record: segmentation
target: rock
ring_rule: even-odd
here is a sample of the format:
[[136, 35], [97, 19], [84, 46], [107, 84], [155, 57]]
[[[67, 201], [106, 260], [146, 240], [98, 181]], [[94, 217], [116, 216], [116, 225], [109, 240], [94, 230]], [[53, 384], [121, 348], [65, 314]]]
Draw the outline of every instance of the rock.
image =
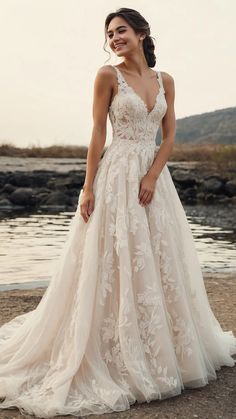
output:
[[226, 178], [223, 176], [216, 173], [208, 175], [205, 178], [205, 180], [215, 179], [220, 181], [223, 182], [227, 181], [229, 179], [227, 178]]
[[180, 184], [180, 185], [185, 186], [191, 187], [195, 185], [196, 181], [195, 176], [187, 170], [176, 169], [172, 172], [172, 176], [173, 180]]
[[53, 190], [66, 191], [66, 190], [68, 187], [69, 183], [68, 178], [52, 178], [54, 179], [50, 179], [47, 183], [47, 187], [53, 189]]
[[[56, 172], [52, 170], [36, 170], [32, 171], [16, 172], [9, 171], [0, 173], [0, 195], [4, 205], [12, 204], [13, 208], [20, 206], [23, 208], [26, 206], [33, 206], [41, 209], [45, 206], [52, 207], [72, 208], [76, 206], [81, 188], [84, 182], [86, 171], [79, 168], [76, 170], [71, 170], [67, 172]], [[227, 204], [236, 205], [231, 199], [236, 196], [236, 179], [230, 180], [234, 175], [232, 174], [218, 174], [217, 171], [208, 171], [204, 177], [201, 168], [189, 168], [176, 165], [170, 168], [170, 172], [178, 194], [182, 202], [193, 204], [197, 203], [216, 204]], [[7, 204], [6, 198], [9, 202]]]
[[37, 203], [38, 204], [39, 204], [49, 196], [52, 192], [50, 189], [46, 188], [42, 188], [44, 187], [40, 188], [34, 190], [35, 195], [35, 199]]
[[7, 183], [3, 186], [1, 193], [11, 193], [16, 189], [15, 186], [11, 185], [13, 184]]
[[51, 193], [46, 198], [42, 200], [41, 204], [49, 206], [65, 206], [69, 204], [70, 206], [71, 202], [71, 199], [64, 193], [60, 191], [56, 191]]
[[5, 172], [4, 174], [0, 173], [0, 187], [3, 187], [4, 186], [6, 177], [5, 176]]
[[208, 203], [209, 204], [211, 203], [215, 203], [218, 198], [215, 194], [211, 193], [206, 193], [204, 199], [204, 201]]
[[211, 203], [216, 203], [216, 199], [218, 202], [218, 196], [212, 193], [208, 193], [201, 191], [196, 193], [196, 199], [198, 202], [200, 201], [204, 203], [210, 204]]
[[49, 195], [48, 193], [42, 192], [41, 193], [37, 193], [37, 199], [39, 203], [42, 202], [44, 202]]
[[30, 176], [31, 176], [31, 183], [33, 187], [43, 187], [47, 185], [47, 183], [52, 176], [53, 174], [53, 172], [45, 171], [47, 172], [37, 171], [33, 171]]
[[190, 203], [194, 204], [196, 200], [196, 190], [193, 186], [192, 188], [188, 188], [183, 190], [181, 195], [183, 202], [187, 203], [191, 204]]
[[6, 198], [2, 198], [4, 199], [0, 199], [0, 208], [3, 209], [8, 208], [12, 208], [12, 203]]
[[31, 186], [31, 178], [30, 174], [21, 173], [17, 172], [16, 172], [12, 174], [8, 177], [8, 183], [15, 185], [19, 187], [27, 187]]
[[225, 187], [225, 189], [228, 195], [231, 196], [236, 196], [236, 179], [233, 179], [226, 182]]
[[78, 196], [73, 196], [71, 199], [71, 205], [74, 211], [75, 210], [76, 210], [78, 206]]
[[55, 191], [56, 187], [55, 186], [56, 181], [60, 180], [59, 179], [59, 177], [54, 175], [49, 178], [51, 179], [48, 179], [47, 183], [46, 187], [47, 185], [47, 188], [52, 189]]
[[218, 199], [217, 203], [229, 205], [227, 204], [231, 203], [231, 198], [226, 196], [221, 196], [219, 200]]
[[35, 189], [35, 192], [38, 196], [38, 194], [43, 193], [48, 194], [52, 192], [49, 188], [43, 187], [42, 187]]
[[79, 193], [81, 188], [69, 188], [67, 191], [67, 195], [72, 196], [70, 197], [75, 197], [79, 196]]
[[211, 177], [203, 181], [202, 187], [204, 191], [211, 193], [212, 193], [216, 194], [222, 192], [223, 188], [223, 182], [214, 176], [215, 177]]
[[84, 184], [85, 174], [86, 173], [82, 172], [81, 173], [70, 175], [70, 177], [68, 179], [68, 188], [79, 188]]
[[201, 191], [197, 193], [196, 196], [197, 200], [201, 200], [200, 201], [205, 199], [205, 193], [202, 191]]
[[196, 196], [196, 188], [192, 187], [190, 188], [188, 188], [184, 190], [184, 195], [187, 197], [195, 198]]
[[9, 198], [11, 202], [17, 205], [21, 205], [26, 206], [33, 204], [35, 201], [33, 196], [33, 192], [32, 188], [19, 188], [17, 189], [9, 195]]
[[235, 205], [236, 205], [236, 196], [234, 196], [230, 198], [230, 204]]
[[80, 176], [72, 175], [74, 176], [64, 177], [66, 178], [60, 177], [56, 178], [54, 177], [49, 180], [47, 184], [48, 187], [50, 188], [62, 190], [74, 188], [78, 188], [82, 186], [84, 182], [84, 177]]

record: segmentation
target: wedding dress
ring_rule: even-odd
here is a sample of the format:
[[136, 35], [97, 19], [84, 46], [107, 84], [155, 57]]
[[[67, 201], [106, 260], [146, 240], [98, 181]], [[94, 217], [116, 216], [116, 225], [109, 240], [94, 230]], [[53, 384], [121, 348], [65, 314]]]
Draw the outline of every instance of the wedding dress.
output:
[[81, 190], [79, 195], [77, 209], [72, 219], [64, 246], [49, 285], [36, 309], [14, 318], [0, 327], [0, 408], [18, 407], [21, 413], [28, 413], [40, 417], [47, 417], [66, 414], [85, 415], [127, 410], [133, 403], [162, 399], [180, 394], [184, 388], [204, 386], [212, 379], [216, 379], [216, 371], [223, 365], [231, 366], [235, 365], [236, 339], [231, 331], [223, 331], [210, 308], [190, 226], [166, 164], [156, 182], [153, 200], [147, 206], [140, 206], [138, 198], [140, 181], [151, 165], [159, 148], [155, 142], [156, 133], [167, 110], [167, 106], [161, 72], [156, 72], [160, 87], [153, 109], [149, 110], [143, 100], [126, 81], [121, 71], [114, 65], [118, 82], [118, 91], [109, 108], [109, 116], [113, 130], [112, 141], [99, 163], [93, 185], [95, 208], [86, 224], [80, 213]]

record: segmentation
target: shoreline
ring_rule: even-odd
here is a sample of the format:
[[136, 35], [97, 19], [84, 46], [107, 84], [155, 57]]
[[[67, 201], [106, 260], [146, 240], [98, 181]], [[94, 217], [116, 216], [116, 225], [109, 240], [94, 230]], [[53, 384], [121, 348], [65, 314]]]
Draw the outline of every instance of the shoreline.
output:
[[[77, 205], [79, 193], [84, 183], [86, 171], [86, 162], [79, 160], [74, 164], [68, 159], [59, 162], [59, 159], [54, 159], [54, 163], [39, 165], [31, 164], [29, 169], [24, 166], [16, 168], [6, 166], [0, 169], [0, 213], [13, 212], [20, 210], [47, 211], [51, 209], [74, 211]], [[216, 166], [209, 163], [193, 161], [183, 162], [168, 161], [166, 164], [170, 172], [173, 181], [179, 196], [183, 204], [195, 204], [193, 205], [205, 204], [210, 205], [219, 204], [223, 206], [228, 205], [232, 207], [236, 207], [236, 170], [232, 168], [223, 171], [219, 171]]]
[[[112, 413], [112, 418], [117, 419], [133, 418], [138, 419], [153, 419], [158, 417], [158, 419], [196, 418], [207, 419], [233, 419], [236, 415], [235, 395], [236, 375], [236, 366], [234, 367], [223, 367], [217, 371], [217, 380], [212, 380], [206, 386], [196, 389], [184, 390], [181, 395], [167, 399], [162, 401], [154, 400], [149, 403], [133, 404], [129, 410], [117, 413]], [[207, 272], [203, 274], [210, 305], [217, 319], [220, 323], [223, 329], [227, 331], [231, 330], [236, 336], [236, 272], [228, 273], [217, 273]], [[0, 325], [19, 315], [34, 309], [40, 301], [45, 291], [45, 288], [5, 291], [0, 292]], [[5, 409], [0, 412], [0, 419], [13, 418], [22, 419], [22, 416], [18, 409]], [[111, 419], [111, 414], [104, 414], [102, 419]], [[99, 415], [92, 415], [91, 418], [96, 419], [101, 419]], [[66, 416], [57, 416], [57, 418], [62, 418]], [[25, 416], [30, 419], [30, 414]]]

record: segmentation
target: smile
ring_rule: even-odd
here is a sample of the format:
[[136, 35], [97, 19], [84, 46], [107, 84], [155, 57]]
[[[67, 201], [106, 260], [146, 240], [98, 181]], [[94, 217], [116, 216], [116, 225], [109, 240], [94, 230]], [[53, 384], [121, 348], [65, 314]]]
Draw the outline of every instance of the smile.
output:
[[121, 44], [117, 44], [115, 47], [115, 49], [116, 49], [126, 44], [123, 44], [125, 43]]

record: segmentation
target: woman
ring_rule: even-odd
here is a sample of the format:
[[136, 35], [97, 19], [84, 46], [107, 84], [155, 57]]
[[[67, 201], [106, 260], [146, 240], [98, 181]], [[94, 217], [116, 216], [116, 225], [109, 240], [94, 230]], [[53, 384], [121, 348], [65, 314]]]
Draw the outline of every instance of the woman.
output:
[[[236, 353], [236, 339], [231, 332], [224, 332], [210, 309], [190, 228], [166, 164], [173, 145], [175, 133], [174, 98], [174, 79], [167, 73], [151, 70], [155, 65], [154, 48], [149, 26], [145, 19], [135, 10], [123, 8], [107, 16], [105, 23], [105, 32], [110, 48], [124, 60], [117, 66], [104, 66], [98, 71], [95, 82], [93, 113], [94, 126], [88, 154], [85, 184], [79, 196], [78, 208], [73, 218], [64, 250], [50, 284], [36, 309], [13, 319], [0, 328], [0, 384], [1, 408], [16, 406], [24, 413], [31, 413], [39, 417], [48, 417], [64, 414], [85, 415], [127, 410], [134, 403], [176, 396], [183, 388], [203, 386], [216, 377], [216, 370], [223, 365], [233, 366], [235, 362], [232, 355]], [[108, 112], [113, 129], [113, 138], [101, 161], [99, 161], [106, 137], [106, 119]], [[159, 148], [155, 144], [156, 131], [162, 126], [162, 142]]]

